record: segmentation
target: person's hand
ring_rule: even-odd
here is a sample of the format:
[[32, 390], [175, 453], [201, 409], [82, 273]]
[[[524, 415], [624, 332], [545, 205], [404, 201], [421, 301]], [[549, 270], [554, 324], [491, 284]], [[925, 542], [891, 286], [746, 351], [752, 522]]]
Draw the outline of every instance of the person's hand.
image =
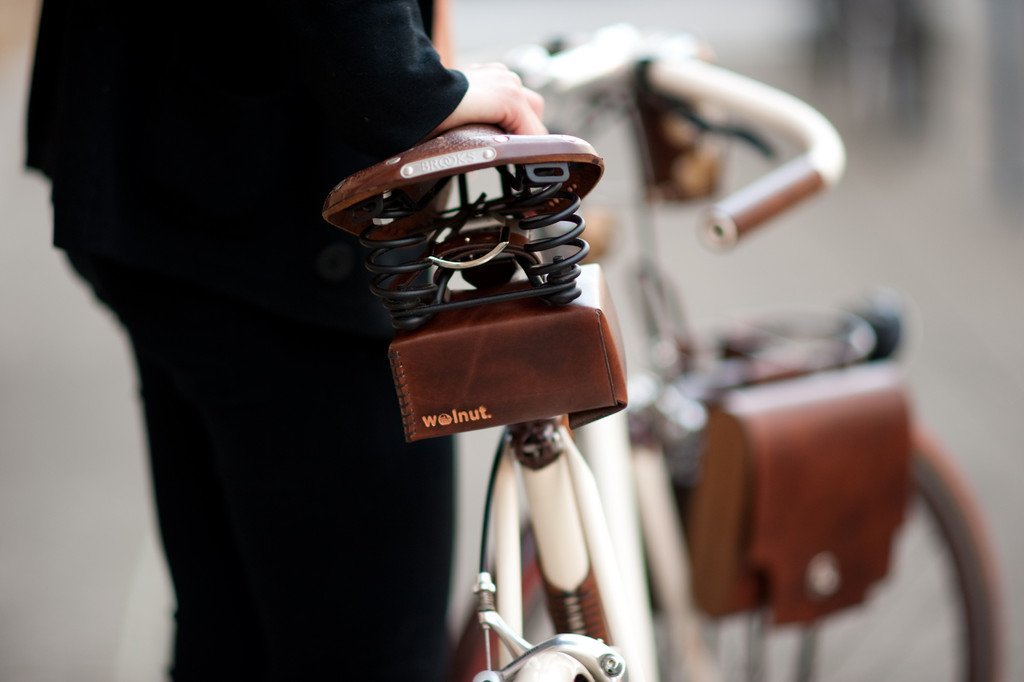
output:
[[453, 112], [433, 131], [433, 136], [462, 125], [474, 123], [487, 123], [496, 125], [511, 134], [547, 134], [547, 129], [541, 121], [544, 105], [542, 96], [523, 86], [519, 77], [502, 64], [498, 63], [472, 65], [462, 71], [468, 82], [468, 88], [462, 100]]

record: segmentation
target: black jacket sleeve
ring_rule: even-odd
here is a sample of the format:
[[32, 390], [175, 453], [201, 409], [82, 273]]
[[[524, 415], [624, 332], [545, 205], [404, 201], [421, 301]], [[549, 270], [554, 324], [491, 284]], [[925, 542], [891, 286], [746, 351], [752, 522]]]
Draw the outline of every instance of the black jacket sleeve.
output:
[[281, 26], [284, 37], [284, 52], [300, 78], [330, 118], [340, 128], [339, 135], [357, 149], [375, 157], [382, 157], [407, 148], [424, 137], [451, 113], [465, 94], [467, 83], [461, 72], [445, 69], [430, 42], [418, 4], [413, 0], [270, 0], [271, 9]]

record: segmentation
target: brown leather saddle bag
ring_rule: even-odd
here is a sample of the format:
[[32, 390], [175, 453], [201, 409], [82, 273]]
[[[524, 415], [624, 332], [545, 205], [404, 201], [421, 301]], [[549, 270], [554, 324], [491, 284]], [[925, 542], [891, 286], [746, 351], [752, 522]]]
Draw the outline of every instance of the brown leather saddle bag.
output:
[[406, 439], [410, 441], [490, 427], [568, 415], [571, 426], [578, 426], [623, 409], [626, 405], [625, 361], [618, 324], [601, 270], [598, 265], [585, 265], [578, 280], [583, 295], [567, 305], [552, 306], [535, 297], [443, 312], [419, 329], [399, 333], [390, 346], [389, 355], [401, 407]]
[[896, 367], [883, 363], [865, 365], [731, 391], [719, 406], [712, 409], [706, 433], [701, 478], [691, 498], [688, 513], [688, 538], [692, 555], [694, 596], [702, 610], [716, 616], [767, 606], [775, 623], [807, 622], [863, 601], [869, 588], [887, 574], [893, 537], [902, 520], [910, 488], [910, 442], [907, 398]]

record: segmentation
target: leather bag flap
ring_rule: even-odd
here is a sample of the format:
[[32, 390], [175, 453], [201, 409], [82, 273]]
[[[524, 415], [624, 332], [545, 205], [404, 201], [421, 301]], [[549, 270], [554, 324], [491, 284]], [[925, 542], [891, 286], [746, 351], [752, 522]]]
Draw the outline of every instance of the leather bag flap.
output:
[[707, 612], [718, 615], [768, 603], [776, 623], [807, 622], [864, 600], [868, 588], [887, 574], [892, 539], [901, 522], [910, 489], [908, 404], [896, 367], [881, 362], [733, 391], [712, 416], [708, 431], [704, 477], [694, 497], [691, 518], [697, 600]]

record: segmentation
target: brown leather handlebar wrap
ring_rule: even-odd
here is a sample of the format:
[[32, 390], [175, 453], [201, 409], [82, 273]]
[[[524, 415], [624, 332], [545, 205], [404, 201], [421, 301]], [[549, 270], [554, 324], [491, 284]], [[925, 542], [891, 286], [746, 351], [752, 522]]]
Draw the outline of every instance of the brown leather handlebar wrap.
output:
[[907, 400], [896, 368], [886, 364], [871, 364], [736, 390], [712, 412], [707, 431], [701, 479], [691, 498], [688, 521], [695, 598], [702, 610], [717, 616], [768, 605], [775, 623], [808, 622], [863, 600], [869, 587], [886, 575], [893, 536], [901, 523], [910, 488], [910, 429]]
[[826, 186], [823, 178], [806, 156], [801, 156], [782, 166], [746, 187], [712, 205], [707, 219], [709, 232], [707, 238], [713, 246], [728, 247], [734, 245], [737, 241], [772, 218], [793, 207], [822, 190]]
[[410, 441], [568, 414], [571, 426], [578, 426], [623, 409], [626, 405], [625, 361], [617, 319], [601, 271], [598, 265], [585, 265], [578, 281], [584, 293], [574, 302], [556, 307], [536, 298], [504, 302], [442, 312], [420, 329], [399, 333], [390, 346], [389, 355], [400, 403], [406, 439]]

